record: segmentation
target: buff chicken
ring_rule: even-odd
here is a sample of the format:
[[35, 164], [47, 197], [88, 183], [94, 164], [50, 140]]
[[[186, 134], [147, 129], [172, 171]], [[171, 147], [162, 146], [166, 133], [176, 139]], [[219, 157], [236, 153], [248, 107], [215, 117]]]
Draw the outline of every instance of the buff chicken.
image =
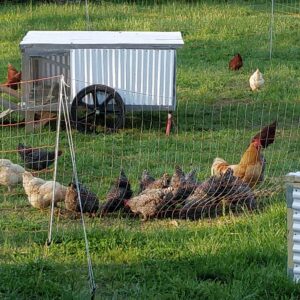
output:
[[266, 161], [262, 153], [262, 148], [266, 148], [274, 142], [276, 130], [277, 123], [276, 121], [271, 124], [265, 127], [257, 134], [253, 137], [250, 144], [247, 149], [242, 156], [238, 164], [231, 165], [221, 158], [215, 158], [211, 168], [211, 175], [220, 176], [225, 173], [228, 168], [233, 169], [233, 175], [240, 178], [245, 182], [251, 187], [254, 187], [255, 185], [263, 180], [263, 174], [265, 167]]
[[8, 187], [8, 191], [10, 192], [12, 187], [20, 183], [22, 183], [22, 177], [25, 170], [24, 168], [18, 165], [11, 162], [10, 160], [6, 159], [0, 159], [0, 185], [3, 185]]
[[64, 201], [67, 189], [66, 187], [57, 182], [51, 181], [47, 181], [40, 178], [35, 177], [29, 172], [25, 171], [23, 174], [23, 186], [26, 194], [31, 205], [36, 208], [41, 209], [47, 208], [51, 205], [53, 192], [53, 186], [54, 188], [54, 205], [56, 206], [58, 202]]
[[261, 72], [260, 72], [258, 68], [251, 76], [249, 80], [249, 83], [252, 90], [253, 91], [260, 89], [264, 84], [264, 82], [265, 82]]

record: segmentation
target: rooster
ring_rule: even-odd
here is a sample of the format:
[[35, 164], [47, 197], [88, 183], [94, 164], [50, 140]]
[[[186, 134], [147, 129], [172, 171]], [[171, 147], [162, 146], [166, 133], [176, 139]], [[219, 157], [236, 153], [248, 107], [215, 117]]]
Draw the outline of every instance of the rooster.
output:
[[238, 53], [230, 60], [229, 65], [229, 69], [234, 70], [239, 70], [243, 65], [243, 61], [241, 55]]
[[19, 88], [19, 84], [21, 80], [21, 72], [19, 72], [10, 64], [8, 64], [7, 71], [7, 80], [5, 83], [6, 86], [11, 88], [15, 90], [16, 90]]
[[[35, 149], [29, 146], [25, 146], [24, 144], [20, 143], [19, 144], [17, 150], [22, 160], [27, 168], [38, 171], [41, 170], [48, 168], [54, 161], [55, 159], [55, 151], [49, 151], [45, 149]], [[58, 150], [58, 156], [62, 156], [62, 151]]]
[[263, 78], [262, 73], [261, 73], [258, 68], [251, 76], [249, 80], [250, 88], [251, 86], [252, 91], [254, 91], [258, 89], [262, 86], [263, 86], [264, 82], [265, 82]]
[[225, 173], [228, 168], [233, 169], [233, 175], [240, 178], [245, 182], [251, 187], [253, 187], [259, 182], [263, 180], [263, 174], [265, 167], [266, 161], [261, 152], [261, 148], [266, 148], [274, 142], [275, 138], [276, 128], [277, 122], [276, 121], [271, 124], [265, 127], [257, 134], [253, 137], [250, 144], [245, 152], [242, 156], [240, 160], [239, 164], [231, 165], [227, 163], [224, 159], [220, 158], [216, 158], [213, 163], [211, 169], [211, 175], [216, 176], [220, 176]]
[[133, 193], [131, 189], [131, 186], [128, 179], [125, 174], [123, 168], [120, 173], [119, 178], [113, 183], [111, 188], [108, 193], [106, 198], [107, 198], [106, 202], [101, 205], [101, 211], [102, 213], [113, 212], [122, 208], [124, 208], [124, 201], [130, 199]]

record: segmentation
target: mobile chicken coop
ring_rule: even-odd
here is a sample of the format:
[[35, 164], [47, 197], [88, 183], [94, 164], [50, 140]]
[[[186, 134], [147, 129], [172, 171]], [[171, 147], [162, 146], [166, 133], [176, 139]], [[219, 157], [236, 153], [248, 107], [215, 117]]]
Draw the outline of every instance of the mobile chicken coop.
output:
[[[72, 123], [78, 128], [87, 128], [94, 124], [103, 123], [106, 127], [119, 128], [124, 124], [125, 111], [162, 110], [171, 113], [176, 108], [176, 49], [182, 47], [184, 43], [180, 32], [119, 32], [97, 31], [29, 31], [20, 43], [22, 55], [22, 81], [27, 82], [22, 91], [22, 106], [27, 112], [34, 111], [56, 111], [58, 106], [58, 82], [47, 86], [46, 81], [38, 80], [63, 74], [67, 85], [67, 97], [70, 107]], [[27, 114], [29, 119], [34, 114]]]

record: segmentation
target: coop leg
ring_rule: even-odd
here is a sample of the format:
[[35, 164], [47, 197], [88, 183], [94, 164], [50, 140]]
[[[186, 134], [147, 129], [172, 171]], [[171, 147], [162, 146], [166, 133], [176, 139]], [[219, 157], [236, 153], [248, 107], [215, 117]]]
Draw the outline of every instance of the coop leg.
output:
[[29, 133], [34, 131], [34, 119], [35, 113], [31, 111], [27, 111], [25, 117], [25, 130], [28, 134]]
[[170, 132], [172, 124], [172, 113], [168, 113], [166, 128], [166, 135], [169, 136], [170, 134]]

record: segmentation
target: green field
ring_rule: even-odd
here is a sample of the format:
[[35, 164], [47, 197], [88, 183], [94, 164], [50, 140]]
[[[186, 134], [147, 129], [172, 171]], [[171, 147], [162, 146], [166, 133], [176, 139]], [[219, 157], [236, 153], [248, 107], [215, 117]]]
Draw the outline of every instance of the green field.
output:
[[[157, 177], [167, 170], [171, 175], [177, 163], [187, 170], [197, 166], [199, 181], [209, 178], [212, 161], [217, 155], [233, 163], [237, 162], [254, 134], [263, 126], [278, 119], [277, 141], [264, 152], [267, 162], [265, 183], [258, 188], [279, 191], [271, 198], [267, 198], [260, 212], [224, 216], [196, 221], [179, 220], [177, 227], [169, 220], [153, 220], [146, 222], [119, 215], [99, 218], [85, 218], [97, 290], [95, 299], [300, 299], [300, 287], [286, 277], [287, 251], [286, 208], [284, 193], [284, 175], [300, 168], [299, 150], [300, 80], [299, 64], [300, 56], [300, 28], [299, 1], [292, 1], [293, 9], [277, 4], [275, 17], [273, 58], [269, 61], [269, 40], [270, 6], [264, 1], [201, 1], [195, 4], [178, 2], [118, 3], [112, 1], [89, 5], [90, 25], [91, 30], [142, 31], [181, 31], [186, 45], [177, 52], [177, 109], [174, 114], [176, 123], [170, 137], [165, 137], [166, 112], [127, 113], [125, 129], [113, 134], [84, 135], [73, 131], [80, 180], [103, 199], [112, 181], [123, 167], [136, 193], [140, 174], [146, 168]], [[55, 211], [53, 245], [45, 248], [50, 216], [47, 210], [42, 212], [30, 207], [20, 185], [11, 195], [4, 187], [0, 187], [0, 299], [89, 299], [86, 256], [81, 222]], [[0, 5], [0, 82], [5, 82], [7, 62], [20, 68], [19, 43], [28, 30], [86, 30], [84, 6], [77, 3], [65, 5], [46, 4], [40, 5]], [[33, 134], [26, 134], [23, 126], [6, 127], [2, 123], [0, 157], [21, 163], [15, 149], [19, 142], [37, 146], [54, 146], [56, 131], [51, 123]], [[64, 152], [58, 163], [58, 181], [68, 185], [72, 178], [72, 169], [66, 133], [62, 129], [59, 146]], [[248, 79], [257, 67], [263, 72], [266, 83], [262, 90], [254, 93], [249, 90]], [[244, 67], [238, 72], [228, 71], [228, 61], [237, 51], [244, 57]], [[51, 178], [51, 173], [41, 176]]]

